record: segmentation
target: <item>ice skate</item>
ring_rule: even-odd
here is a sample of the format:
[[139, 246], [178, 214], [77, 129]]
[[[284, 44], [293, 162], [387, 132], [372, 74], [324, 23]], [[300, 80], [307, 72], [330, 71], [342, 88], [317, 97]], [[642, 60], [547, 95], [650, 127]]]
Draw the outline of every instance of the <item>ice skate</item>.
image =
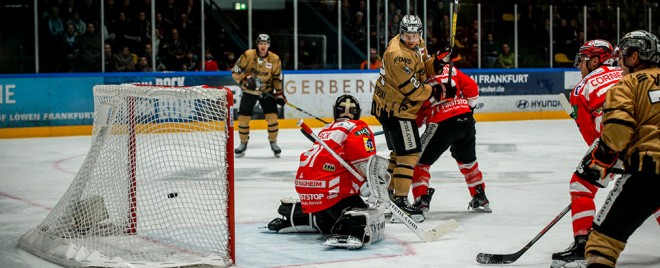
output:
[[434, 188], [428, 188], [427, 190], [427, 194], [424, 194], [417, 198], [413, 205], [412, 206], [423, 211], [424, 212], [428, 212], [430, 207], [430, 203], [435, 190]]
[[[424, 215], [422, 210], [416, 208], [411, 206], [406, 196], [396, 196], [398, 197], [394, 197], [394, 204], [397, 206], [413, 220], [413, 221], [418, 222], [423, 222], [425, 219]], [[392, 223], [400, 223], [401, 221], [396, 217], [392, 217], [391, 220]]]
[[489, 202], [481, 185], [480, 185], [475, 188], [476, 193], [473, 197], [473, 198], [468, 204], [468, 209], [471, 209], [478, 212], [485, 212], [489, 213], [493, 211], [489, 208]]
[[576, 236], [574, 241], [565, 251], [552, 254], [552, 261], [551, 268], [562, 268], [577, 267], [582, 268], [586, 267], [585, 252], [585, 248], [587, 240], [587, 236], [586, 235], [582, 236]]
[[247, 148], [247, 141], [246, 143], [241, 143], [234, 151], [236, 159], [237, 158], [243, 157]]
[[273, 152], [275, 157], [280, 158], [281, 150], [279, 146], [278, 146], [276, 142], [270, 142], [270, 147]]

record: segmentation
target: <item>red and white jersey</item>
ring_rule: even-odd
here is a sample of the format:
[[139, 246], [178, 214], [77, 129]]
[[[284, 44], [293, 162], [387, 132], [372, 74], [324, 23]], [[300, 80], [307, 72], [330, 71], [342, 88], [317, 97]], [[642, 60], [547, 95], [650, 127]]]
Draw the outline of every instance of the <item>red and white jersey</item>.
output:
[[[329, 208], [348, 196], [359, 194], [360, 188], [364, 182], [364, 173], [359, 180], [345, 168], [326, 150], [316, 141], [312, 148], [301, 154], [300, 162], [295, 181], [295, 187], [301, 201], [303, 212], [308, 213], [317, 212]], [[376, 154], [376, 148], [373, 133], [365, 122], [358, 120], [339, 119], [333, 123], [327, 125], [318, 133], [318, 137], [323, 141], [347, 163], [360, 172], [356, 167], [367, 162], [370, 156]]]
[[576, 111], [577, 115], [576, 122], [583, 137], [587, 144], [592, 144], [594, 140], [600, 136], [602, 128], [602, 109], [604, 105], [607, 90], [619, 81], [622, 77], [622, 70], [618, 67], [603, 65], [589, 73], [576, 85], [571, 94], [570, 99], [570, 103], [573, 107], [577, 107]]
[[[454, 116], [471, 112], [471, 107], [476, 106], [479, 95], [478, 86], [474, 80], [456, 68], [452, 68], [452, 85], [457, 87], [456, 97], [452, 99], [445, 99], [438, 101], [434, 98], [430, 98], [424, 102], [418, 114], [417, 121], [417, 125], [420, 126], [425, 123], [438, 123]], [[448, 78], [449, 66], [445, 64], [442, 74], [436, 76], [430, 79], [427, 83], [446, 83]]]

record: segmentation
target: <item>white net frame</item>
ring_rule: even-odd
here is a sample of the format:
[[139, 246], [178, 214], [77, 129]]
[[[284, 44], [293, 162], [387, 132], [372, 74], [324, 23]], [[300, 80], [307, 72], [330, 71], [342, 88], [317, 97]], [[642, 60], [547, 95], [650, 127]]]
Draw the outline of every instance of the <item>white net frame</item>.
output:
[[137, 267], [176, 267], [196, 265], [229, 266], [234, 262], [233, 181], [233, 97], [229, 89], [202, 86], [188, 87], [170, 87], [127, 85], [100, 85], [94, 87], [95, 115], [91, 146], [82, 166], [66, 192], [43, 222], [23, 235], [18, 242], [20, 247], [43, 258], [66, 266]]

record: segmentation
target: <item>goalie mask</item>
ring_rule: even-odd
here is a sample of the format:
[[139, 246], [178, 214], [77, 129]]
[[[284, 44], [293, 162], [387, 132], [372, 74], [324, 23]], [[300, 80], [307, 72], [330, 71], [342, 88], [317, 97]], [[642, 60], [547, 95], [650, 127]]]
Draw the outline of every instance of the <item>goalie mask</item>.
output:
[[618, 46], [623, 56], [630, 56], [634, 52], [638, 52], [639, 59], [657, 66], [660, 62], [660, 41], [657, 36], [643, 30], [638, 30], [626, 34], [620, 41]]
[[598, 58], [600, 64], [605, 65], [614, 65], [615, 59], [613, 56], [613, 46], [607, 41], [598, 39], [596, 40], [590, 40], [585, 43], [580, 47], [579, 51], [576, 55], [574, 62], [574, 66], [577, 68], [582, 60], [588, 60], [592, 58]]
[[334, 119], [336, 120], [340, 118], [344, 118], [356, 120], [360, 118], [361, 112], [360, 105], [356, 98], [350, 95], [343, 95], [338, 98], [333, 106], [333, 111]]

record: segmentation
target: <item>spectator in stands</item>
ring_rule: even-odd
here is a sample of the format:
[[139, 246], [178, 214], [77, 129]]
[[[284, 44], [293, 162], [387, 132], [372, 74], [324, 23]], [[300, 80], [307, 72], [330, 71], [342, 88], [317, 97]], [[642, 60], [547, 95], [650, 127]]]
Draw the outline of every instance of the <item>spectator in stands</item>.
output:
[[355, 15], [351, 33], [353, 36], [352, 40], [353, 38], [354, 43], [358, 46], [358, 48], [366, 47], [367, 30], [367, 26], [365, 22], [364, 15], [361, 11], [357, 11]]
[[179, 32], [177, 28], [172, 28], [170, 37], [163, 43], [159, 49], [159, 54], [162, 61], [166, 68], [171, 69], [173, 68], [178, 69], [177, 66], [181, 66], [181, 64], [184, 60], [185, 54], [188, 48], [187, 43], [179, 38]]
[[500, 68], [514, 68], [515, 66], [515, 56], [513, 52], [511, 52], [510, 47], [508, 43], [504, 43], [502, 46], [502, 50], [498, 57], [498, 63]]
[[113, 56], [113, 60], [112, 60], [115, 71], [120, 72], [130, 72], [135, 71], [136, 55], [132, 54], [128, 46], [123, 46], [121, 51]]
[[382, 61], [380, 57], [378, 56], [377, 51], [375, 48], [371, 48], [370, 51], [370, 56], [368, 61], [366, 60], [361, 63], [360, 68], [362, 70], [364, 70], [368, 68], [370, 70], [379, 70], [382, 65]]
[[78, 11], [74, 11], [72, 15], [71, 19], [68, 20], [67, 24], [72, 24], [77, 35], [80, 36], [84, 35], [86, 32], [87, 25], [86, 24], [80, 17], [80, 13]]
[[[143, 46], [142, 51], [139, 53], [137, 53], [139, 57], [146, 57], [148, 61], [150, 67], [154, 65], [152, 61], [153, 59], [153, 52], [154, 54], [153, 48], [151, 43], [145, 43]], [[158, 57], [156, 59], [158, 62]]]
[[78, 56], [80, 48], [80, 43], [73, 24], [67, 24], [65, 32], [61, 37], [59, 45], [61, 49], [60, 51], [63, 58], [62, 67], [60, 71], [69, 72], [74, 71], [78, 60]]
[[100, 35], [96, 32], [95, 28], [95, 24], [90, 22], [91, 23], [87, 23], [86, 29], [86, 33], [79, 37], [80, 43], [80, 71], [95, 72], [101, 72], [101, 44], [100, 46], [101, 39]]
[[73, 18], [73, 14], [78, 11], [77, 5], [76, 5], [74, 0], [67, 0], [64, 6], [61, 7], [59, 16], [61, 17], [62, 21], [67, 22], [71, 20]]
[[143, 56], [144, 57], [139, 57], [138, 62], [136, 65], [136, 71], [141, 72], [151, 72], [152, 70], [152, 69], [147, 58]]
[[487, 33], [485, 39], [482, 43], [482, 53], [484, 56], [484, 68], [492, 68], [496, 67], [496, 65], [498, 58], [497, 44], [495, 43], [494, 38], [492, 33]]
[[147, 18], [145, 11], [139, 11], [137, 18], [133, 23], [133, 29], [134, 33], [135, 41], [142, 43], [149, 42], [151, 35], [151, 22]]
[[104, 66], [105, 72], [111, 72], [115, 71], [115, 68], [113, 62], [113, 54], [112, 47], [111, 43], [106, 41], [104, 45]]
[[94, 3], [94, 0], [85, 0], [79, 9], [79, 13], [81, 20], [87, 23], [94, 23], [95, 26], [99, 25], [100, 21], [100, 9], [98, 5]]
[[59, 16], [59, 9], [56, 7], [52, 7], [49, 12], [49, 15], [47, 20], [48, 30], [49, 36], [51, 40], [49, 41], [54, 41], [58, 39], [64, 32], [64, 25], [62, 20]]
[[172, 28], [172, 24], [164, 20], [162, 14], [159, 12], [157, 12], [155, 16], [155, 26], [157, 29], [161, 29], [163, 32], [164, 33], [170, 32], [170, 31]]
[[194, 51], [188, 50], [185, 55], [184, 62], [183, 60], [184, 64], [188, 67], [184, 70], [186, 71], [190, 71], [192, 72], [199, 71], [199, 57], [192, 52]]
[[212, 53], [208, 50], [207, 51], [205, 57], [205, 71], [219, 71], [218, 63], [214, 60]]
[[174, 0], [167, 0], [167, 1], [166, 5], [159, 11], [161, 12], [163, 21], [164, 21], [171, 25], [174, 25], [176, 20], [180, 17], [178, 15], [179, 11], [175, 5]]

